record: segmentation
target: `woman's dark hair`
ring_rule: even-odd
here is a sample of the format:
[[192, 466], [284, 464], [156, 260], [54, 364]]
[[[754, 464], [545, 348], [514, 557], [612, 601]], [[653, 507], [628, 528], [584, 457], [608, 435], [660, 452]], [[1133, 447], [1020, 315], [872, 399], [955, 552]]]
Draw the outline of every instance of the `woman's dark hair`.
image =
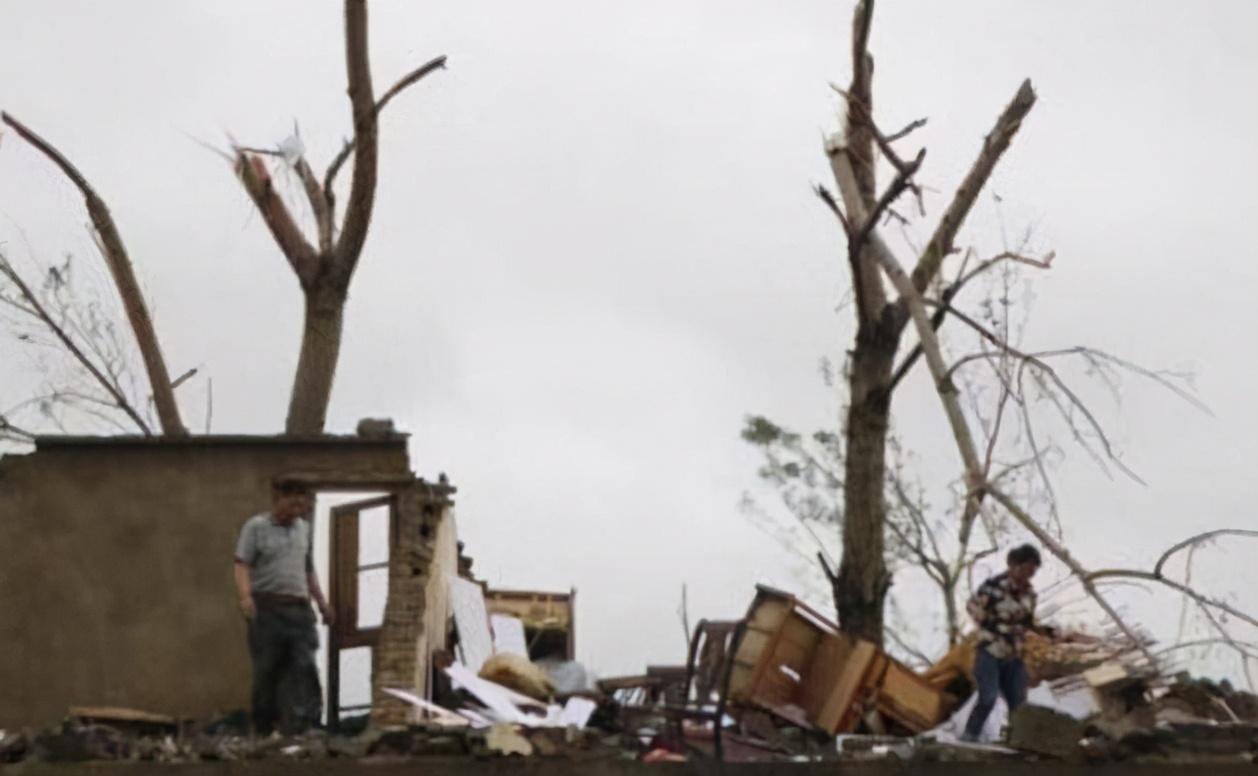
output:
[[1007, 555], [1007, 565], [1012, 566], [1021, 565], [1029, 562], [1033, 563], [1037, 566], [1042, 565], [1042, 561], [1040, 553], [1036, 547], [1030, 544], [1024, 544], [1010, 550]]

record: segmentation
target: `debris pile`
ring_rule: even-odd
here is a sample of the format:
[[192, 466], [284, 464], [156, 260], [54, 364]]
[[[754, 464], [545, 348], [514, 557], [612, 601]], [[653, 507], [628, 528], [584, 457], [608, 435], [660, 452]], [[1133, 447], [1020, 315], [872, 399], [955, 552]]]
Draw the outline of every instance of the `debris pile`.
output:
[[[873, 644], [841, 634], [833, 623], [789, 593], [760, 585], [743, 620], [701, 622], [695, 627], [685, 666], [649, 666], [642, 675], [595, 680], [571, 655], [571, 611], [566, 616], [568, 632], [552, 632], [556, 621], [549, 600], [544, 620], [488, 611], [480, 590], [464, 585], [452, 594], [454, 629], [440, 676], [425, 697], [400, 687], [383, 691], [412, 707], [412, 724], [396, 727], [366, 726], [351, 736], [351, 721], [343, 718], [338, 732], [315, 730], [299, 736], [251, 737], [242, 712], [206, 725], [122, 708], [73, 708], [62, 725], [46, 731], [0, 731], [0, 764], [37, 760], [55, 762], [96, 760], [182, 763], [214, 761], [350, 759], [371, 761], [431, 756], [526, 757], [674, 762], [697, 758], [781, 762], [895, 759], [918, 762], [1053, 759], [1080, 764], [1120, 761], [1204, 763], [1253, 762], [1258, 754], [1258, 696], [1182, 673], [1170, 675], [1151, 655], [1146, 635], [1136, 643], [1112, 633], [1066, 641], [1032, 640], [1024, 653], [1032, 683], [1027, 703], [1008, 716], [999, 705], [988, 720], [984, 743], [962, 743], [958, 737], [973, 702], [974, 641], [963, 641], [925, 672], [914, 671]], [[534, 646], [545, 637], [557, 649], [538, 655]]]
[[687, 665], [673, 681], [660, 669], [639, 677], [623, 677], [599, 683], [616, 702], [617, 722], [624, 728], [652, 736], [663, 751], [733, 760], [906, 759], [926, 761], [975, 761], [1056, 757], [1077, 763], [1123, 760], [1199, 761], [1253, 761], [1258, 755], [1258, 696], [1180, 674], [1169, 676], [1148, 651], [1153, 641], [1142, 633], [1134, 640], [1112, 633], [1056, 641], [1032, 636], [1024, 654], [1032, 685], [1027, 703], [1009, 717], [1001, 707], [989, 717], [985, 744], [963, 743], [959, 737], [973, 702], [974, 640], [963, 641], [929, 669], [919, 674], [870, 643], [842, 635], [833, 623], [789, 593], [760, 586], [744, 621], [698, 624]]

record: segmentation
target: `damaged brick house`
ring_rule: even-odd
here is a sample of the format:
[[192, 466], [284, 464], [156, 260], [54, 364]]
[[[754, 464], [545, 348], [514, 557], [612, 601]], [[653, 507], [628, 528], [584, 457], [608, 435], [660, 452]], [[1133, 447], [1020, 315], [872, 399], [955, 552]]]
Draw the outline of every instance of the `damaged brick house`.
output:
[[320, 493], [376, 491], [389, 511], [388, 592], [382, 624], [377, 628], [357, 629], [357, 560], [354, 504], [333, 511], [330, 595], [342, 625], [329, 636], [334, 646], [372, 646], [372, 717], [382, 723], [406, 721], [408, 708], [380, 691], [382, 687], [401, 687], [428, 694], [432, 652], [445, 644], [448, 574], [457, 573], [458, 554], [450, 485], [421, 480], [410, 470], [406, 435], [391, 433], [356, 436], [196, 436], [178, 439], [143, 437], [42, 437], [31, 454], [0, 457], [0, 686], [0, 727], [54, 723], [73, 705], [127, 706], [182, 717], [203, 718], [247, 706], [250, 674], [244, 623], [236, 607], [229, 567], [236, 535], [245, 517], [268, 508], [271, 483], [278, 478], [303, 480]]

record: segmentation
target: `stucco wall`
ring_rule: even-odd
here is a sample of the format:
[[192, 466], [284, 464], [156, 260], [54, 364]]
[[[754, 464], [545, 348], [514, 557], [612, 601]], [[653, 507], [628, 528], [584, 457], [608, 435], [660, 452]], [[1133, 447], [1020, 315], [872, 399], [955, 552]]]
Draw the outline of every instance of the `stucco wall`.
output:
[[231, 577], [231, 558], [237, 531], [246, 517], [268, 507], [271, 478], [282, 474], [326, 472], [330, 481], [350, 486], [410, 477], [405, 438], [294, 440], [210, 437], [170, 443], [122, 440], [110, 444], [46, 440], [33, 455], [0, 458], [0, 728], [60, 720], [69, 705], [124, 705], [162, 713], [201, 717], [248, 706], [249, 665]]

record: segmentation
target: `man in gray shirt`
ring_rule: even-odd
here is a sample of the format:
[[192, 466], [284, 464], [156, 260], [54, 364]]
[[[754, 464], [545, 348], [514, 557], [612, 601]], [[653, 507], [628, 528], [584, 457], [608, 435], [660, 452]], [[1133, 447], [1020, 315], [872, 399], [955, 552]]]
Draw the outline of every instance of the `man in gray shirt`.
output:
[[235, 550], [234, 573], [240, 609], [248, 621], [248, 646], [253, 667], [252, 714], [255, 731], [266, 736], [280, 723], [286, 733], [296, 733], [320, 721], [322, 706], [315, 656], [318, 640], [311, 600], [317, 605], [325, 624], [331, 624], [332, 615], [313, 569], [311, 523], [305, 519], [313, 509], [313, 496], [303, 483], [278, 482], [273, 486], [271, 511], [252, 516], [242, 528]]

